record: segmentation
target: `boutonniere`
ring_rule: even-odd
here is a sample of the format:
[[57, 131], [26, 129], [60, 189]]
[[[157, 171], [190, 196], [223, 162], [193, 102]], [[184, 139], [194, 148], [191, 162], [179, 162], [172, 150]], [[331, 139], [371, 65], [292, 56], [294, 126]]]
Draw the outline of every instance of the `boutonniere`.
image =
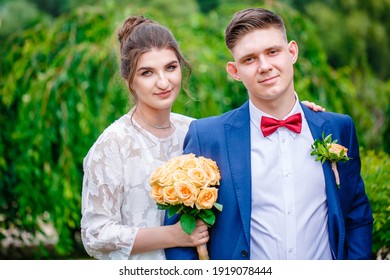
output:
[[332, 141], [332, 133], [324, 138], [324, 132], [322, 135], [322, 140], [316, 139], [311, 146], [313, 150], [311, 153], [312, 156], [317, 156], [316, 161], [321, 161], [322, 165], [328, 159], [331, 163], [332, 169], [335, 175], [336, 183], [339, 189], [340, 187], [340, 181], [338, 172], [337, 167], [337, 162], [342, 161], [340, 162], [345, 162], [350, 159], [347, 154], [348, 150], [347, 148], [339, 144], [337, 144], [338, 140], [337, 139]]

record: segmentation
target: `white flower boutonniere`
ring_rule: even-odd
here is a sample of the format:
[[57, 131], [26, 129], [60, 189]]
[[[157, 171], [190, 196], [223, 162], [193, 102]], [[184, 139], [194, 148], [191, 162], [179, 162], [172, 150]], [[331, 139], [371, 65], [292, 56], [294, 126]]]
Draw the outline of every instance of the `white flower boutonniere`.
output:
[[323, 140], [316, 139], [311, 146], [313, 150], [311, 153], [312, 156], [317, 156], [316, 161], [321, 161], [322, 165], [327, 159], [331, 162], [333, 173], [334, 171], [337, 186], [340, 188], [340, 181], [338, 172], [337, 167], [337, 162], [342, 161], [340, 162], [345, 162], [350, 159], [347, 154], [348, 150], [347, 148], [339, 144], [337, 144], [338, 140], [337, 139], [332, 141], [332, 133], [324, 138], [324, 132], [322, 135]]

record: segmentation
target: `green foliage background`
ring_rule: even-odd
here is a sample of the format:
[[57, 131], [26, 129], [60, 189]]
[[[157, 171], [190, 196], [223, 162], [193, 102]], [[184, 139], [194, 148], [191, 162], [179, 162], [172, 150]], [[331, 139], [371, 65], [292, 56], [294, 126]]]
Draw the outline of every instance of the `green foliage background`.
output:
[[[205, 1], [187, 1], [185, 7], [177, 0], [152, 0], [145, 8], [140, 1], [98, 1], [99, 5], [84, 5], [78, 8], [77, 1], [64, 1], [67, 5], [52, 7], [51, 17], [41, 11], [39, 2], [15, 1], [31, 8], [34, 12], [21, 21], [25, 26], [16, 32], [11, 22], [0, 26], [0, 228], [8, 230], [13, 228], [39, 234], [38, 219], [53, 224], [59, 237], [53, 248], [41, 244], [25, 253], [13, 247], [7, 247], [0, 243], [0, 257], [5, 258], [71, 258], [80, 253], [85, 257], [79, 238], [82, 174], [82, 161], [88, 150], [104, 128], [130, 109], [128, 93], [118, 71], [118, 46], [116, 31], [127, 15], [144, 14], [171, 28], [194, 71], [190, 84], [193, 100], [182, 93], [174, 106], [174, 111], [198, 118], [222, 113], [239, 106], [248, 98], [242, 85], [230, 79], [226, 74], [225, 65], [231, 58], [224, 44], [223, 34], [224, 28], [234, 12], [263, 1], [216, 1], [214, 6], [198, 8], [197, 4]], [[338, 36], [342, 36], [336, 28], [332, 33], [321, 25], [321, 20], [312, 16], [315, 7], [300, 5], [301, 1], [265, 1], [267, 6], [285, 18], [289, 38], [297, 41], [300, 48], [300, 57], [296, 66], [296, 89], [301, 99], [313, 101], [326, 107], [328, 111], [335, 111], [351, 115], [355, 121], [362, 150], [362, 173], [374, 212], [374, 256], [382, 248], [390, 248], [390, 206], [389, 119], [390, 79], [380, 62], [370, 63], [369, 55], [355, 63], [339, 61], [337, 51], [347, 54], [350, 50]], [[5, 7], [9, 8], [11, 1], [0, 1], [0, 18], [6, 19]], [[339, 49], [327, 40], [336, 35]], [[4, 231], [0, 231], [0, 241], [9, 238]], [[328, 1], [331, 7], [339, 1]], [[386, 51], [379, 50], [386, 59]], [[14, 239], [22, 239], [21, 235], [15, 235]], [[84, 4], [97, 2], [85, 0]]]

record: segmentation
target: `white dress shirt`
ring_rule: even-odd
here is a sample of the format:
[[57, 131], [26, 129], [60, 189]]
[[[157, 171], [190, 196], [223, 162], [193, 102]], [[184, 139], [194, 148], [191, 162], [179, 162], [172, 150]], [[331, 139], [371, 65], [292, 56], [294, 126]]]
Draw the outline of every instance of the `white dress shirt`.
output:
[[332, 259], [329, 242], [327, 220], [327, 208], [325, 188], [325, 181], [321, 165], [314, 157], [310, 156], [311, 150], [311, 145], [314, 141], [310, 131], [305, 117], [297, 99], [296, 103], [293, 109], [285, 118], [299, 112], [302, 114], [302, 130], [300, 135], [282, 127], [268, 137], [264, 137], [260, 129], [260, 121], [262, 116], [272, 117], [259, 110], [250, 101], [251, 137], [252, 210], [251, 219], [251, 243], [250, 247], [251, 259]]

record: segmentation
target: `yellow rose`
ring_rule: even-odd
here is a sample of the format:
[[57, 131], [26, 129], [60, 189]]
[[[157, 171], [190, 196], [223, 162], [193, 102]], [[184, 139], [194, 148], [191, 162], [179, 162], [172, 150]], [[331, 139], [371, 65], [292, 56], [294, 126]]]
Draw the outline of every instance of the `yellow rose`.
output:
[[207, 188], [200, 191], [196, 202], [195, 204], [198, 209], [211, 209], [216, 201], [217, 199], [217, 189], [212, 187], [211, 188]]
[[160, 204], [165, 204], [164, 202], [163, 191], [163, 187], [162, 187], [158, 185], [153, 185], [151, 189], [150, 194], [153, 200]]
[[149, 182], [151, 186], [154, 186], [159, 184], [159, 180], [162, 175], [163, 169], [163, 167], [161, 166], [157, 168], [152, 172], [152, 173], [149, 179]]
[[206, 174], [208, 178], [209, 184], [212, 185], [219, 185], [220, 176], [219, 171], [216, 172], [206, 161], [202, 161], [202, 168]]
[[196, 154], [191, 153], [189, 154], [184, 154], [178, 157], [177, 158], [181, 160], [192, 158], [196, 158], [195, 155]]
[[163, 198], [164, 202], [169, 203], [167, 204], [173, 205], [177, 204], [180, 202], [175, 190], [173, 186], [169, 186], [162, 189]]
[[209, 183], [208, 178], [208, 177], [205, 171], [204, 171], [200, 168], [193, 168], [187, 171], [188, 179], [192, 182], [194, 186], [199, 188], [203, 188], [207, 187]]
[[190, 169], [198, 167], [198, 159], [194, 157], [190, 156], [188, 156], [181, 159], [180, 167], [184, 170], [190, 170]]
[[329, 152], [338, 155], [343, 151], [342, 157], [343, 156], [347, 157], [347, 153], [348, 149], [345, 147], [339, 144], [333, 143], [331, 143], [329, 147]]
[[180, 169], [181, 160], [180, 157], [176, 157], [178, 158], [174, 158], [165, 163], [166, 168], [172, 171]]
[[164, 166], [163, 167], [161, 171], [159, 180], [159, 185], [164, 186], [172, 186], [174, 181], [173, 180], [172, 172]]
[[177, 195], [184, 205], [188, 206], [193, 207], [196, 200], [199, 192], [198, 189], [188, 182], [175, 182], [174, 187], [175, 190]]
[[188, 179], [187, 172], [183, 170], [179, 169], [173, 172], [173, 180], [176, 182], [182, 181], [186, 181]]
[[199, 160], [202, 162], [203, 168], [208, 176], [210, 181], [210, 185], [219, 185], [219, 182], [221, 178], [219, 169], [215, 161], [212, 160], [208, 158], [203, 157], [199, 157]]

